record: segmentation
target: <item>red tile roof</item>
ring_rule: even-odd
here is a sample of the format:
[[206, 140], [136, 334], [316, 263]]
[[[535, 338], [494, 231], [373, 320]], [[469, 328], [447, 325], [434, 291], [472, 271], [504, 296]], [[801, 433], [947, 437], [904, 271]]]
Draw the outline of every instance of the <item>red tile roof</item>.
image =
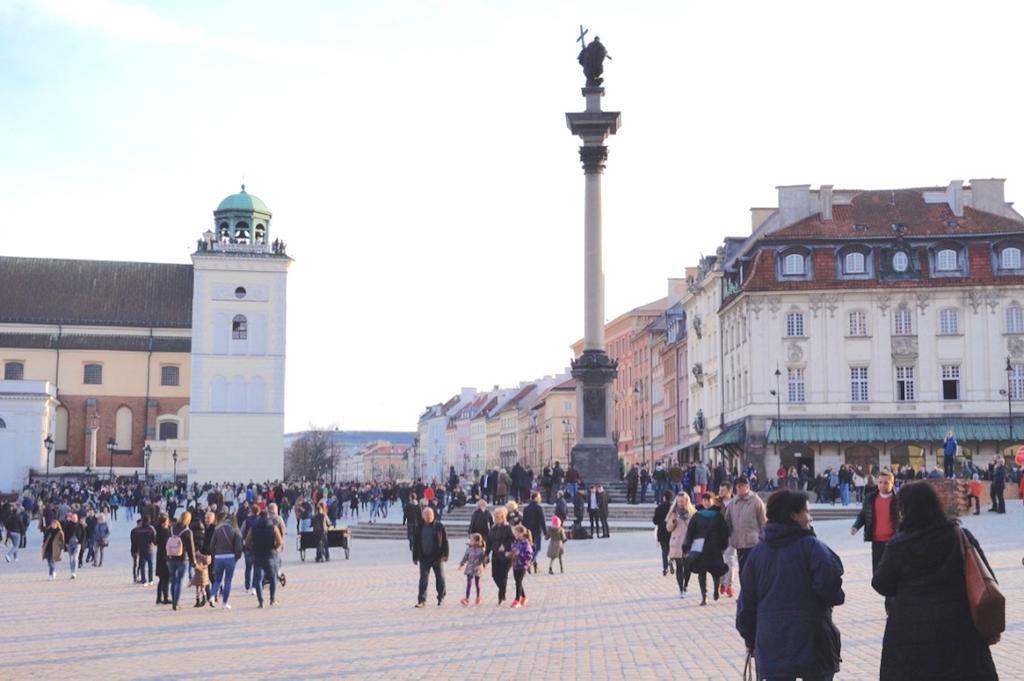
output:
[[[986, 233], [1024, 232], [1024, 222], [967, 207], [962, 217], [955, 216], [946, 203], [926, 204], [920, 190], [865, 191], [855, 196], [850, 205], [837, 205], [833, 207], [833, 220], [824, 221], [819, 213], [770, 234], [767, 238], [790, 239], [820, 238], [857, 240], [875, 237], [894, 237], [893, 224], [907, 225], [903, 235], [908, 237]], [[857, 224], [863, 229], [854, 229]]]

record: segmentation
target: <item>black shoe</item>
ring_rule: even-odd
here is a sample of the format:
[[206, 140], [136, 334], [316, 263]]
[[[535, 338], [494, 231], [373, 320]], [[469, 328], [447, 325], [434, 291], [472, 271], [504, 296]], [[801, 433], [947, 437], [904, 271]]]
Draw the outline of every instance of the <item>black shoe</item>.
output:
[[666, 568], [664, 569], [663, 570], [663, 576], [667, 576], [668, 572], [668, 569]]
[[178, 606], [177, 604], [173, 604], [172, 606], [172, 610], [176, 611], [178, 610]]
[[715, 601], [719, 600], [719, 590], [714, 590], [713, 595], [713, 600]]
[[437, 605], [438, 607], [442, 606], [443, 600], [444, 599], [438, 599], [437, 601]]
[[258, 609], [263, 609], [264, 607], [264, 606], [263, 602], [259, 602], [258, 605]]
[[700, 606], [707, 606], [708, 604], [705, 596], [701, 601]]

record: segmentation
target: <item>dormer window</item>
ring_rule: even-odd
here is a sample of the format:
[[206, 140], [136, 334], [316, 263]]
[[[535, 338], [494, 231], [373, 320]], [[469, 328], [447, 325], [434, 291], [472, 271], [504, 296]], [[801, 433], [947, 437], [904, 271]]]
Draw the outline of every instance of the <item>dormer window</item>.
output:
[[905, 251], [898, 251], [893, 254], [892, 261], [892, 267], [895, 272], [901, 273], [906, 272], [909, 266], [909, 257]]
[[1002, 249], [1000, 256], [1000, 269], [1021, 269], [1021, 250], [1016, 247], [1007, 247]]
[[957, 252], [952, 249], [944, 249], [937, 252], [935, 260], [936, 264], [936, 270], [942, 272], [956, 271], [958, 268], [958, 263]]
[[802, 275], [805, 273], [804, 264], [804, 255], [793, 253], [786, 256], [784, 260], [783, 273], [790, 276], [795, 275]]
[[844, 261], [844, 269], [846, 274], [865, 274], [865, 258], [863, 253], [857, 252], [851, 252], [846, 254]]

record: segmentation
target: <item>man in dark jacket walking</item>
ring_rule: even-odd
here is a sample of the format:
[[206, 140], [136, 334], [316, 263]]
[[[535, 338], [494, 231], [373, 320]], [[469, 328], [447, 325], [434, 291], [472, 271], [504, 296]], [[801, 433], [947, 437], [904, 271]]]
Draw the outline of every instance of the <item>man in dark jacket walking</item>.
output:
[[532, 542], [534, 553], [532, 565], [535, 575], [537, 571], [537, 563], [536, 559], [539, 554], [545, 529], [546, 521], [544, 512], [540, 504], [541, 496], [539, 492], [534, 492], [531, 497], [531, 501], [526, 507], [523, 512], [523, 519], [522, 523], [530, 532], [532, 536]]
[[491, 514], [487, 509], [487, 502], [482, 499], [477, 502], [477, 506], [472, 515], [469, 525], [468, 534], [471, 535], [477, 533], [486, 538], [493, 523], [493, 518]]
[[1006, 480], [1006, 470], [1004, 461], [1001, 456], [996, 462], [992, 475], [992, 483], [990, 489], [990, 493], [992, 501], [992, 507], [988, 511], [1002, 514], [1006, 512], [1004, 495]]
[[441, 522], [435, 520], [434, 511], [428, 507], [422, 511], [422, 523], [416, 535], [413, 551], [413, 563], [419, 565], [420, 578], [417, 603], [415, 607], [422, 609], [425, 605], [430, 571], [434, 571], [438, 607], [442, 604], [446, 591], [443, 569], [443, 563], [447, 561], [449, 556], [449, 548], [446, 530]]
[[[887, 467], [878, 474], [878, 488], [865, 496], [862, 508], [849, 532], [854, 536], [863, 526], [864, 530], [864, 541], [871, 542], [872, 554], [872, 576], [876, 573], [887, 543], [894, 537], [899, 528], [902, 516], [899, 500], [893, 492], [894, 476]], [[885, 603], [887, 613], [891, 610], [892, 599], [887, 597]]]

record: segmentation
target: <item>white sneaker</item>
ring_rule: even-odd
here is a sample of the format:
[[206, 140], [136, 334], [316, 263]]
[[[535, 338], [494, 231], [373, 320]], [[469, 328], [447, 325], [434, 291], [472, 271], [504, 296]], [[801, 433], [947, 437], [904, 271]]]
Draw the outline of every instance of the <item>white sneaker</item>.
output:
[[48, 580], [49, 581], [54, 581], [56, 575], [50, 574]]
[[224, 603], [221, 609], [230, 610], [231, 608], [230, 604], [226, 603]]
[[679, 598], [681, 599], [685, 599], [686, 597], [686, 593], [684, 592], [680, 592], [679, 594]]

